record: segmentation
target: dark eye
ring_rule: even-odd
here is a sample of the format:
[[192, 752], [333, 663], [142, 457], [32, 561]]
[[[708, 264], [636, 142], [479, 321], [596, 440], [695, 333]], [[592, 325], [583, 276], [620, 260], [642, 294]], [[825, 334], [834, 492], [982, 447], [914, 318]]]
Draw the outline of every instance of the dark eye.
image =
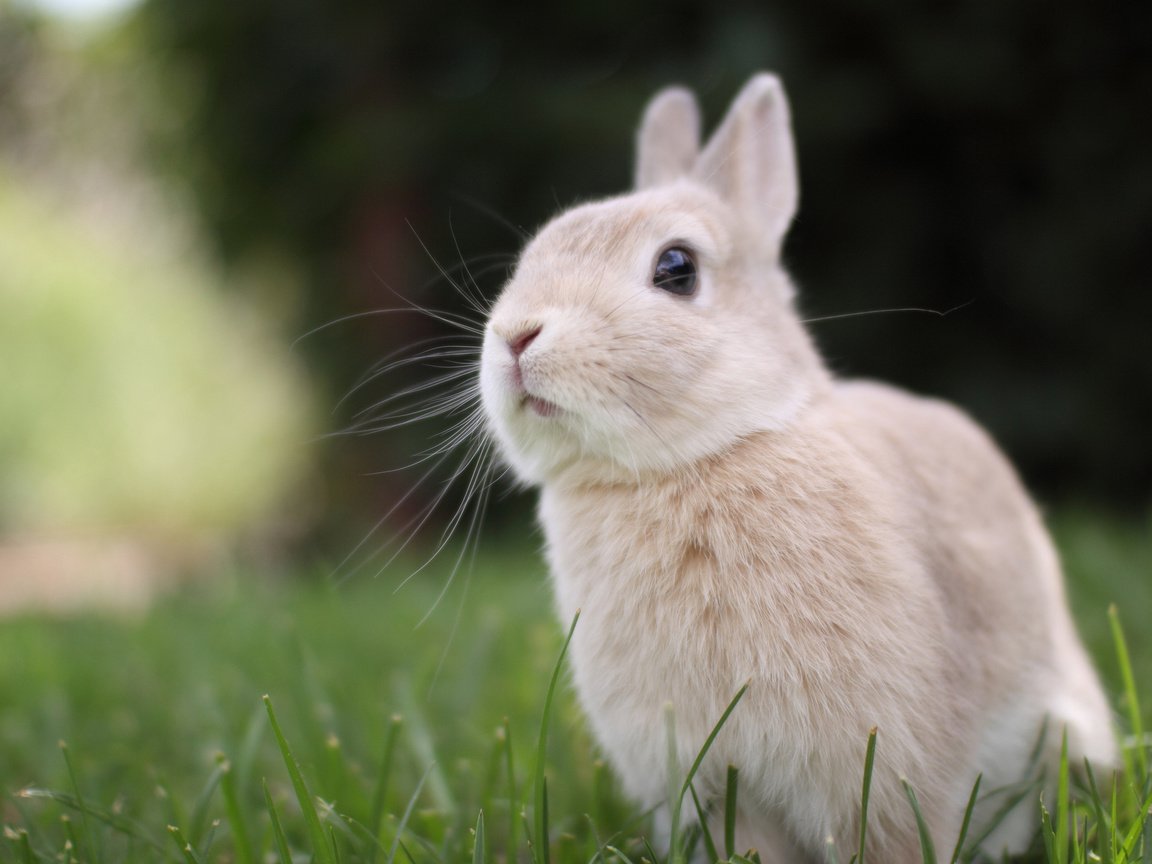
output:
[[652, 281], [654, 286], [661, 289], [680, 296], [689, 296], [695, 293], [697, 281], [697, 267], [692, 254], [686, 249], [679, 247], [671, 247], [660, 254], [655, 267]]

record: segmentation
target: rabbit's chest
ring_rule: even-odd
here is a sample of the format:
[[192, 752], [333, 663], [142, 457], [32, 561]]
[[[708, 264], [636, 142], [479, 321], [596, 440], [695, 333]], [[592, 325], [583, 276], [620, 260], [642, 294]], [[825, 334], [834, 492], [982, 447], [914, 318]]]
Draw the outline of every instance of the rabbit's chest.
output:
[[921, 662], [881, 634], [898, 628], [916, 606], [901, 581], [910, 563], [892, 558], [854, 536], [834, 506], [835, 496], [810, 493], [805, 508], [796, 508], [787, 491], [767, 480], [727, 486], [727, 495], [647, 495], [638, 501], [625, 495], [567, 496], [545, 490], [541, 503], [558, 613], [563, 623], [582, 613], [570, 651], [576, 687], [597, 735], [639, 797], [661, 794], [666, 757], [666, 711], [673, 707], [680, 764], [688, 764], [740, 686], [752, 681], [748, 694], [714, 747], [716, 765], [726, 765], [728, 741], [753, 742], [766, 773], [784, 778], [788, 767], [818, 758], [818, 752], [787, 750], [796, 742], [786, 729], [824, 727], [840, 710], [844, 695], [858, 691], [866, 703], [875, 684], [867, 670]]

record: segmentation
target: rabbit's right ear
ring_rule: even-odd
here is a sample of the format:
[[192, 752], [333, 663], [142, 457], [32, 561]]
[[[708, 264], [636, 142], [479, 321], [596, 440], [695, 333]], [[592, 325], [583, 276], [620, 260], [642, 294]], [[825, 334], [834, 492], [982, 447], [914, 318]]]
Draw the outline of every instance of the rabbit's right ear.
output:
[[683, 88], [670, 88], [662, 91], [651, 100], [646, 109], [637, 136], [637, 147], [635, 171], [635, 188], [639, 190], [671, 182], [688, 174], [696, 161], [700, 145], [700, 115], [693, 93]]
[[694, 176], [713, 189], [735, 209], [760, 242], [760, 251], [773, 258], [777, 258], [785, 234], [796, 210], [798, 197], [797, 170], [788, 104], [781, 84], [774, 75], [762, 73], [753, 77], [737, 96], [728, 113], [704, 149], [694, 169]]

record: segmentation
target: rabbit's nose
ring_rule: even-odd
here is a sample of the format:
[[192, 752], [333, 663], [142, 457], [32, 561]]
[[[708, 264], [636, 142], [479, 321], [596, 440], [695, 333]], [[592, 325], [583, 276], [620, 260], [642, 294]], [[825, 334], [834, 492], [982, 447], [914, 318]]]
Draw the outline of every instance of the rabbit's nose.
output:
[[514, 358], [518, 358], [536, 338], [542, 330], [542, 326], [539, 325], [525, 330], [507, 341]]

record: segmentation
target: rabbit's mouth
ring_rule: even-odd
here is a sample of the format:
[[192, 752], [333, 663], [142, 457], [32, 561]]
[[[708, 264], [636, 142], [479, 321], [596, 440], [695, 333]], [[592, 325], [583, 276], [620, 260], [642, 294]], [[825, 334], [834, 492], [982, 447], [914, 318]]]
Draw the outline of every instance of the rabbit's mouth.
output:
[[530, 394], [525, 394], [522, 399], [521, 405], [541, 417], [552, 417], [558, 414], [561, 409], [555, 404]]

